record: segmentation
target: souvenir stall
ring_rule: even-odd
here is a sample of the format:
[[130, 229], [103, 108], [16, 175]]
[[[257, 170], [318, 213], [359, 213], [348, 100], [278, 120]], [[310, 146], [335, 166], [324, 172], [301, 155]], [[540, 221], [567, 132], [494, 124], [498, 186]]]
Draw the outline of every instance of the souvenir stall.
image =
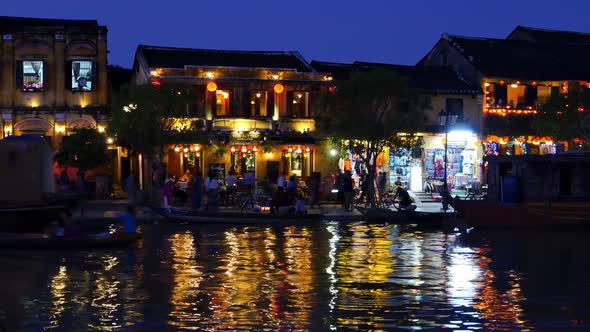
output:
[[[478, 143], [475, 134], [464, 132], [454, 134], [450, 133], [448, 138], [447, 153], [447, 182], [451, 184], [453, 188], [463, 189], [471, 185], [473, 181], [478, 181], [478, 167], [481, 156], [481, 148]], [[433, 135], [424, 138], [424, 175], [428, 181], [444, 181], [444, 155], [445, 151], [444, 140], [444, 135]]]

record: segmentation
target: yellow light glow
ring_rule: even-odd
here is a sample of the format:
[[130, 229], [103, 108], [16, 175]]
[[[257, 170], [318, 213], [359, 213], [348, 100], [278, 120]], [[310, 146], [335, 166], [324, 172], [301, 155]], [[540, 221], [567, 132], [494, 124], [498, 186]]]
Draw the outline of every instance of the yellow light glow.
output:
[[159, 75], [158, 71], [156, 70], [151, 70], [150, 73], [150, 75], [154, 77], [158, 77]]
[[55, 131], [58, 133], [64, 133], [65, 131], [65, 126], [61, 125], [56, 125], [55, 127]]
[[176, 152], [180, 152], [180, 148], [179, 147], [175, 147], [174, 150]]
[[209, 72], [205, 72], [205, 76], [208, 78], [214, 78], [215, 76], [216, 75], [212, 72], [208, 71]]
[[198, 144], [195, 148], [195, 151], [200, 151], [200, 147]]
[[39, 103], [36, 101], [31, 101], [31, 107], [35, 108], [39, 106]]
[[209, 82], [206, 87], [207, 89], [207, 91], [211, 92], [215, 92], [217, 89], [217, 84], [214, 82]]
[[487, 83], [484, 83], [485, 88], [486, 87], [490, 86], [490, 83], [486, 82]]
[[510, 87], [514, 88], [518, 88], [518, 84], [514, 83], [510, 85], [512, 86]]
[[189, 151], [189, 149], [188, 148], [184, 148], [183, 151], [184, 153], [185, 151], [185, 153]]
[[272, 158], [273, 154], [272, 152], [267, 152], [266, 155], [267, 158]]
[[274, 74], [271, 76], [273, 80], [279, 80], [280, 76], [278, 74]]
[[100, 126], [100, 124], [97, 128], [97, 129], [99, 133], [103, 133], [105, 132], [105, 128], [104, 126]]
[[283, 85], [279, 83], [280, 84], [275, 84], [273, 89], [275, 93], [280, 94], [284, 91], [284, 87]]
[[106, 141], [108, 145], [109, 144], [113, 144], [114, 143], [114, 139], [110, 137], [108, 137]]
[[256, 98], [260, 98], [261, 97], [261, 93], [256, 93], [255, 96], [256, 94]]
[[252, 104], [250, 105], [252, 105], [256, 104], [255, 103], [254, 99], [253, 101], [252, 99], [250, 103]]

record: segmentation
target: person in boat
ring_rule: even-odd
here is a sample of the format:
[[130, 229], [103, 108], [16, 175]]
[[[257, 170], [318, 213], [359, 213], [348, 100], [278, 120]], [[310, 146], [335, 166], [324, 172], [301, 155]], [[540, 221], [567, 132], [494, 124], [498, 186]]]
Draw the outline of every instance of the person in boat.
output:
[[274, 196], [271, 200], [270, 205], [271, 209], [271, 213], [278, 213], [279, 207], [288, 206], [290, 205], [290, 202], [288, 196], [283, 187], [277, 187], [277, 191]]
[[410, 211], [412, 211], [416, 209], [416, 205], [412, 204], [412, 200], [409, 194], [403, 187], [399, 186], [398, 185], [397, 191], [395, 197], [400, 199], [399, 204], [400, 209]]
[[122, 232], [126, 234], [133, 234], [137, 233], [137, 223], [135, 215], [136, 215], [135, 207], [132, 205], [128, 205], [127, 208], [127, 212], [125, 213], [119, 213], [118, 212], [117, 217], [122, 220]]

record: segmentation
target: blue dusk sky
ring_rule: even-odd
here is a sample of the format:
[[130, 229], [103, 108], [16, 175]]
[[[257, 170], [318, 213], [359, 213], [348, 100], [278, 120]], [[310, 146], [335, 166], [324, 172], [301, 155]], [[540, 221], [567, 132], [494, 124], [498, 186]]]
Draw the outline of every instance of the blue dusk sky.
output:
[[95, 19], [109, 28], [109, 63], [126, 67], [131, 67], [136, 46], [140, 43], [152, 45], [199, 48], [255, 50], [298, 50], [308, 61], [315, 60], [339, 62], [368, 61], [414, 65], [428, 52], [444, 32], [461, 35], [503, 38], [517, 25], [542, 28], [590, 32], [590, 0], [426, 0], [299, 0], [295, 1], [261, 0], [159, 0], [105, 0], [101, 1], [67, 0], [29, 0], [25, 1], [6, 1], [0, 15], [51, 18], [80, 19]]

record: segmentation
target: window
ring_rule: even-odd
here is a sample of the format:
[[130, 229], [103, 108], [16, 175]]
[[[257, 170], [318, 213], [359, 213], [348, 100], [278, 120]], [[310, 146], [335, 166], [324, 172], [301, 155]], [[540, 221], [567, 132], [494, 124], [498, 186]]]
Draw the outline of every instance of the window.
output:
[[287, 93], [287, 99], [288, 115], [294, 118], [303, 118], [308, 117], [307, 108], [307, 93], [299, 91], [292, 91]]
[[267, 109], [266, 92], [262, 91], [256, 91], [250, 93], [250, 115], [254, 117], [254, 116], [267, 117]]
[[451, 114], [457, 115], [458, 116], [457, 120], [462, 122], [463, 118], [463, 99], [459, 98], [447, 98], [446, 101], [446, 111]]
[[216, 93], [216, 98], [215, 115], [218, 116], [229, 116], [230, 114], [230, 95], [229, 91], [223, 90], [217, 90]]
[[43, 61], [22, 61], [22, 67], [20, 66], [18, 75], [22, 75], [22, 91], [43, 91], [44, 87], [44, 65]]
[[74, 61], [71, 61], [71, 87], [72, 91], [92, 91], [94, 84], [94, 69], [95, 65], [93, 61], [83, 60], [78, 60]]

